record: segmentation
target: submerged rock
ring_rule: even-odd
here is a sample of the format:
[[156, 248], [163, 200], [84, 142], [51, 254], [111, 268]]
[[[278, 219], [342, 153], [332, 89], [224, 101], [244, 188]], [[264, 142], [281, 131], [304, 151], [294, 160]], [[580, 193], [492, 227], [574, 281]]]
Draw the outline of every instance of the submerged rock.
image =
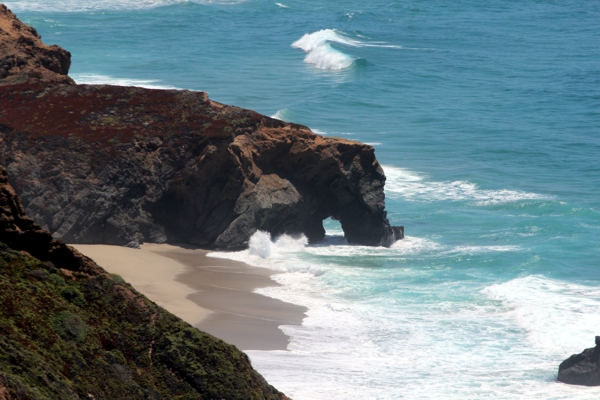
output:
[[[255, 112], [210, 101], [206, 93], [180, 90], [160, 90], [100, 85], [75, 85], [66, 80], [61, 83], [34, 80], [11, 69], [11, 76], [0, 80], [0, 162], [7, 167], [12, 184], [21, 197], [29, 214], [57, 238], [73, 243], [99, 243], [121, 245], [148, 242], [184, 242], [206, 247], [230, 249], [243, 248], [258, 229], [276, 236], [281, 234], [304, 235], [312, 242], [321, 240], [325, 233], [322, 222], [329, 217], [339, 220], [349, 243], [386, 247], [403, 237], [403, 227], [391, 227], [386, 216], [384, 191], [385, 175], [375, 156], [373, 147], [358, 142], [315, 135], [307, 127], [270, 118]], [[0, 44], [13, 41], [13, 35], [0, 36]], [[67, 79], [68, 66], [56, 72]]]
[[596, 336], [595, 341], [596, 347], [585, 349], [582, 353], [573, 355], [564, 361], [559, 365], [558, 380], [565, 383], [578, 385], [593, 386], [600, 386], [600, 336]]

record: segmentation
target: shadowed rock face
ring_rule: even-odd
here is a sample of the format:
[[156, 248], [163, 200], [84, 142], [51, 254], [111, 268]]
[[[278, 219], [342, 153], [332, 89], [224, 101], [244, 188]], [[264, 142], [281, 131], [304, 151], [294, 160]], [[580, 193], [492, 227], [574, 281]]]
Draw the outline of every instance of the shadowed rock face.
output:
[[[121, 245], [151, 242], [177, 241], [215, 248], [235, 249], [245, 247], [251, 235], [259, 229], [273, 234], [305, 234], [312, 243], [325, 237], [322, 221], [329, 216], [339, 220], [349, 242], [366, 245], [388, 245], [403, 237], [403, 229], [391, 227], [386, 217], [384, 195], [385, 176], [372, 147], [358, 142], [315, 135], [306, 127], [273, 119], [251, 111], [209, 101], [207, 93], [96, 85], [51, 84], [24, 79], [11, 76], [13, 84], [0, 86], [0, 162], [7, 166], [12, 185], [22, 198], [28, 213], [57, 238], [74, 243], [100, 243]], [[3, 43], [13, 36], [0, 38]]]
[[0, 242], [6, 244], [12, 249], [25, 251], [43, 261], [49, 261], [73, 271], [78, 271], [90, 274], [105, 274], [105, 271], [98, 266], [90, 259], [82, 255], [76, 250], [67, 246], [62, 242], [53, 239], [51, 234], [43, 229], [26, 215], [22, 204], [18, 196], [8, 182], [6, 170], [0, 165]]
[[600, 336], [596, 336], [595, 341], [596, 347], [585, 349], [581, 354], [574, 354], [560, 364], [559, 367], [558, 380], [565, 383], [578, 385], [593, 386], [600, 386]]

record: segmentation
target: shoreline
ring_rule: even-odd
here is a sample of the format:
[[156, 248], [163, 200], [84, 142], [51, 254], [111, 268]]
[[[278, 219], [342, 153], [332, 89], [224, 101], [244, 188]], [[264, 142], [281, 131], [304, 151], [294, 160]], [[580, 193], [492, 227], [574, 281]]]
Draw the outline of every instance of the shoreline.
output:
[[137, 290], [162, 307], [199, 329], [238, 347], [242, 350], [286, 350], [290, 339], [278, 327], [282, 325], [300, 325], [305, 316], [306, 308], [254, 293], [253, 289], [280, 285], [270, 278], [275, 272], [265, 268], [256, 267], [237, 261], [208, 257], [209, 250], [166, 244], [148, 244], [138, 249], [105, 245], [70, 245], [93, 260], [108, 272], [120, 275]]

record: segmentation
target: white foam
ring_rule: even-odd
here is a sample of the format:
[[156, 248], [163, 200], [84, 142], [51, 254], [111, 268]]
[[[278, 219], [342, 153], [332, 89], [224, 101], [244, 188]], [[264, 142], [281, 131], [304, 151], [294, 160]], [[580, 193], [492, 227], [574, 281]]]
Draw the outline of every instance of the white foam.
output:
[[496, 246], [457, 246], [446, 252], [446, 254], [450, 253], [473, 254], [477, 254], [493, 252], [511, 252], [522, 251], [523, 249], [518, 246], [507, 245], [503, 246], [500, 245]]
[[360, 42], [344, 37], [339, 31], [331, 29], [326, 29], [307, 34], [292, 44], [292, 47], [301, 49], [307, 53], [304, 62], [312, 64], [318, 68], [326, 70], [340, 70], [351, 66], [354, 61], [354, 58], [332, 47], [330, 43], [335, 43], [347, 46], [358, 47]]
[[516, 320], [528, 333], [528, 338], [534, 347], [554, 351], [559, 351], [567, 355], [574, 352], [579, 352], [588, 347], [593, 347], [593, 338], [599, 334], [600, 322], [600, 288], [569, 283], [554, 280], [538, 275], [534, 275], [516, 279], [500, 284], [494, 284], [481, 291], [492, 299], [499, 300], [505, 305], [505, 315]]
[[311, 128], [311, 131], [316, 134], [321, 135], [327, 135], [327, 132], [317, 129], [315, 129]]
[[[350, 300], [343, 292], [324, 285], [308, 274], [290, 273], [274, 276], [282, 286], [259, 289], [259, 293], [286, 301], [308, 306], [309, 310], [302, 326], [281, 326], [282, 330], [292, 338], [287, 351], [271, 352], [248, 351], [253, 364], [268, 381], [295, 399], [336, 398], [416, 398], [473, 399], [486, 397], [527, 399], [566, 398], [594, 398], [599, 391], [581, 390], [555, 382], [557, 364], [572, 353], [593, 345], [594, 328], [598, 326], [598, 300], [590, 301], [583, 317], [576, 315], [581, 311], [567, 306], [567, 319], [558, 312], [559, 321], [552, 321], [552, 314], [560, 310], [544, 304], [558, 300], [542, 294], [541, 300], [534, 297], [541, 292], [535, 291], [518, 301], [524, 304], [533, 300], [528, 318], [542, 310], [543, 320], [537, 327], [538, 331], [557, 338], [551, 352], [544, 348], [532, 349], [512, 316], [509, 306], [473, 302], [443, 301], [435, 296], [440, 292], [443, 299], [456, 290], [467, 293], [464, 289], [432, 284], [422, 287], [394, 282], [398, 289], [415, 294], [419, 300], [413, 302], [408, 295], [395, 303], [381, 296]], [[522, 285], [504, 287], [502, 293], [514, 299]], [[580, 300], [591, 293], [584, 291], [580, 295], [570, 294]], [[361, 279], [365, 270], [348, 278]], [[576, 334], [583, 338], [575, 343], [571, 336]], [[578, 323], [572, 327], [565, 326], [574, 320]], [[341, 269], [336, 274], [352, 273]]]
[[90, 1], [72, 0], [50, 1], [24, 0], [5, 1], [6, 6], [15, 12], [22, 11], [83, 12], [88, 11], [111, 10], [125, 10], [146, 9], [185, 3], [210, 4], [237, 4], [246, 0], [100, 0]]
[[326, 131], [319, 129], [313, 128], [309, 128], [315, 133], [321, 135], [343, 136], [351, 136], [355, 135], [355, 133], [349, 132]]
[[431, 181], [409, 170], [388, 166], [383, 166], [387, 178], [385, 188], [386, 193], [393, 197], [398, 197], [408, 201], [422, 202], [445, 201], [471, 201], [478, 205], [485, 206], [527, 200], [548, 200], [552, 197], [538, 194], [506, 189], [494, 190], [480, 189], [476, 184], [466, 181]]
[[276, 119], [283, 121], [290, 122], [286, 120], [287, 116], [287, 115], [289, 112], [289, 110], [287, 109], [280, 109], [282, 110], [278, 110], [275, 114], [270, 117]]
[[131, 86], [155, 89], [179, 89], [169, 85], [161, 85], [159, 80], [145, 80], [126, 78], [116, 78], [104, 75], [96, 74], [86, 74], [83, 73], [79, 74], [72, 74], [71, 77], [79, 84], [93, 84], [108, 85], [127, 86]]
[[290, 7], [281, 3], [276, 3], [276, 5], [282, 8], [288, 8]]
[[[356, 258], [375, 259], [383, 257], [417, 259], [457, 252], [475, 253], [519, 250], [510, 246], [445, 246], [427, 238], [407, 237], [388, 248], [346, 245], [338, 226], [328, 221], [328, 238], [320, 245], [307, 245], [306, 239], [284, 236], [272, 243], [267, 233], [258, 232], [251, 238], [249, 250], [235, 253], [212, 253], [208, 256], [230, 258], [273, 269], [280, 272], [272, 277], [281, 285], [257, 290], [260, 294], [308, 307], [302, 326], [280, 326], [291, 339], [287, 351], [248, 351], [254, 367], [273, 385], [295, 399], [340, 398], [433, 398], [456, 399], [492, 397], [499, 398], [544, 399], [551, 395], [560, 398], [593, 398], [598, 392], [584, 392], [555, 382], [557, 364], [571, 353], [592, 345], [595, 327], [600, 326], [600, 290], [536, 277], [522, 278], [485, 288], [473, 287], [472, 282], [430, 280], [432, 272], [428, 267], [380, 268], [362, 267]], [[582, 338], [573, 343], [569, 336]]]
[[303, 252], [309, 242], [304, 235], [297, 237], [293, 237], [286, 235], [279, 236], [273, 243], [270, 238], [270, 234], [266, 232], [258, 231], [251, 238], [249, 244], [249, 249], [237, 252], [213, 252], [208, 254], [209, 257], [232, 259], [250, 264], [256, 266], [267, 268], [282, 272], [306, 272], [316, 275], [320, 274], [322, 270], [319, 266], [314, 266], [308, 263], [299, 261], [293, 263], [289, 263], [294, 253], [298, 254]]
[[16, 11], [47, 11], [76, 12], [108, 10], [124, 10], [147, 9], [173, 5], [178, 4], [192, 3], [209, 5], [210, 4], [217, 4], [232, 5], [244, 2], [246, 0], [140, 0], [105, 0], [90, 2], [82, 2], [79, 0], [63, 0], [59, 2], [35, 1], [23, 0], [25, 1], [12, 1], [6, 5]]

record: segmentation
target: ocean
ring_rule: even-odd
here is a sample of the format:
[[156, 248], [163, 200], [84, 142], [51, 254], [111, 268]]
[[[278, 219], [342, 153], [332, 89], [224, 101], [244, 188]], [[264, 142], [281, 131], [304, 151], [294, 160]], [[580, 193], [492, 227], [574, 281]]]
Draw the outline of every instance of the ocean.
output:
[[392, 225], [405, 225], [406, 238], [387, 249], [347, 245], [338, 222], [326, 220], [327, 238], [320, 244], [308, 245], [305, 239], [282, 237], [273, 242], [261, 231], [253, 237], [249, 250], [236, 253], [212, 253], [216, 257], [232, 258], [276, 270], [279, 287], [259, 289], [262, 294], [309, 307], [303, 326], [281, 326], [291, 339], [288, 351], [248, 351], [254, 366], [271, 384], [295, 399], [598, 399], [600, 389], [565, 385], [556, 381], [558, 366], [567, 357], [593, 345], [600, 330], [600, 1], [563, 2], [548, 0], [372, 1], [281, 0], [211, 1], [143, 0], [53, 1], [17, 0], [6, 3], [22, 20], [36, 27], [47, 44], [57, 43], [73, 53], [71, 75], [78, 83], [104, 83], [207, 91], [213, 100], [254, 110], [287, 121], [304, 124], [320, 134], [357, 140], [373, 145], [386, 174], [386, 205]]

